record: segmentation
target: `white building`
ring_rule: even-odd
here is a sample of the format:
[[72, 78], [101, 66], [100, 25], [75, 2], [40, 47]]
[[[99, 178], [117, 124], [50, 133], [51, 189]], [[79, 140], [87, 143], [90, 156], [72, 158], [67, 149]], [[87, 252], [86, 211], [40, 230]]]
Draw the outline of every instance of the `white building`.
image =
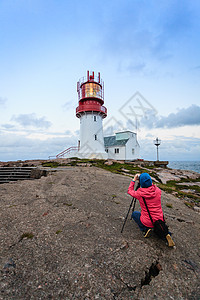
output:
[[124, 132], [119, 132], [117, 133], [113, 136], [104, 137], [104, 141], [105, 151], [106, 151], [108, 155], [108, 159], [121, 160], [134, 160], [139, 158], [140, 147], [137, 140], [137, 134], [131, 131], [122, 131]]

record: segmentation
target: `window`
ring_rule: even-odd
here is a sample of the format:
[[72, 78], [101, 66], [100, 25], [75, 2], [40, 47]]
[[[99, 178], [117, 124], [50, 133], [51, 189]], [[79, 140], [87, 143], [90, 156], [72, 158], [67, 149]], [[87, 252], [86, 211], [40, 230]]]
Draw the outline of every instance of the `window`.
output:
[[107, 149], [106, 147], [105, 152], [108, 153], [108, 148]]
[[133, 147], [132, 149], [132, 154], [136, 153], [135, 152], [135, 149]]
[[96, 116], [94, 116], [94, 120], [96, 123]]
[[119, 153], [119, 148], [115, 148], [115, 154], [118, 153]]
[[96, 141], [97, 139], [97, 135], [95, 133], [94, 137]]

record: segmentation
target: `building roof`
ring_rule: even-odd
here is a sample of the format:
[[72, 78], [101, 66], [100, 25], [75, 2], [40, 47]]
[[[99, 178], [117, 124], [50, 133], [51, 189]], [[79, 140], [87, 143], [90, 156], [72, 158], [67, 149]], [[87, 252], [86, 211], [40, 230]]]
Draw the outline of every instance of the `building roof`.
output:
[[109, 137], [104, 137], [104, 143], [105, 147], [118, 146], [125, 146], [125, 145], [129, 139], [126, 139], [116, 140], [116, 136], [107, 136]]
[[136, 133], [130, 130], [122, 130], [117, 132], [114, 134], [123, 133], [127, 133], [127, 132], [131, 133], [136, 134]]

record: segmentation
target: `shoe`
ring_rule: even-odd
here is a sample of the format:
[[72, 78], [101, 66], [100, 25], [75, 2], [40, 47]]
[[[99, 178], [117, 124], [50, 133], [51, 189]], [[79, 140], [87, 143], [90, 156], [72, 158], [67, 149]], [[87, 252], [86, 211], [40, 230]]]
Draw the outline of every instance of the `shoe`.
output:
[[174, 247], [175, 245], [175, 244], [172, 239], [170, 234], [167, 234], [166, 238], [168, 243], [169, 248], [170, 247]]
[[150, 228], [148, 229], [147, 230], [143, 232], [145, 238], [148, 238], [151, 234], [152, 229]]

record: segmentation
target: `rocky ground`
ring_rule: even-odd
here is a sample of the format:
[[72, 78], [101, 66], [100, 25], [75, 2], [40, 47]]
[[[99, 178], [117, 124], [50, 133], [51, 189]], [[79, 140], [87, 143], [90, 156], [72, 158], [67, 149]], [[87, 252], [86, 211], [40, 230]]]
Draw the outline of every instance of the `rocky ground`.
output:
[[[121, 229], [132, 198], [127, 193], [130, 177], [114, 173], [92, 166], [84, 166], [72, 166], [60, 167], [55, 171], [50, 171], [48, 176], [39, 179], [14, 182], [0, 185], [0, 299], [118, 299], [200, 299], [200, 288], [199, 283], [200, 271], [199, 248], [199, 236], [200, 223], [199, 212], [187, 207], [182, 199], [162, 191], [162, 204], [165, 216], [177, 248], [169, 249], [163, 241], [157, 239], [154, 235], [148, 239], [144, 238], [134, 222], [128, 218], [122, 235]], [[166, 176], [161, 168], [163, 180]], [[138, 203], [135, 208], [139, 210]]]

